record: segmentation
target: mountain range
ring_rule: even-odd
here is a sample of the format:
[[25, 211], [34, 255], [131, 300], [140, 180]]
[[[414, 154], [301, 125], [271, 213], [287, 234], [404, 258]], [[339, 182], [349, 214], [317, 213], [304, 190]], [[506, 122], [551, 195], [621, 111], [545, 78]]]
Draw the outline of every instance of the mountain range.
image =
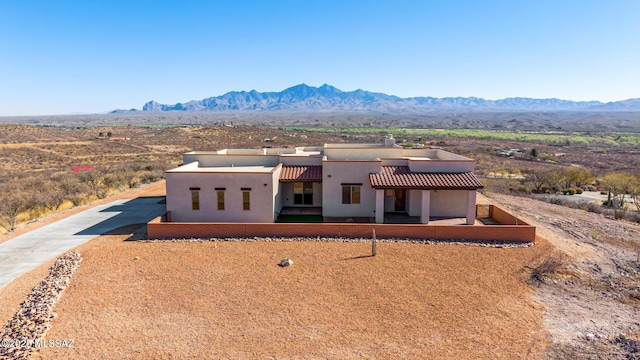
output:
[[598, 101], [574, 101], [551, 98], [543, 99], [516, 97], [497, 100], [490, 100], [474, 97], [447, 97], [443, 98], [427, 97], [417, 97], [403, 98], [391, 95], [361, 90], [343, 91], [327, 84], [317, 87], [300, 84], [278, 92], [232, 91], [223, 95], [171, 105], [150, 101], [143, 106], [141, 110], [115, 110], [110, 113], [183, 111], [197, 112], [238, 111], [301, 111], [362, 112], [396, 114], [413, 114], [443, 112], [561, 111], [640, 111], [640, 98], [605, 103]]

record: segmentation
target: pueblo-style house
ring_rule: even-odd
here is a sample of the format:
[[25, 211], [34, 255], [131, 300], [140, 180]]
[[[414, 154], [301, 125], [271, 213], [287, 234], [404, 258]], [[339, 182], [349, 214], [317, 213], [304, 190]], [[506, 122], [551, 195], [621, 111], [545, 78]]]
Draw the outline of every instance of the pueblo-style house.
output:
[[474, 160], [439, 149], [407, 149], [395, 144], [393, 137], [389, 135], [382, 144], [328, 144], [311, 147], [248, 149], [227, 149], [210, 152], [188, 152], [183, 155], [183, 165], [166, 172], [166, 199], [169, 222], [221, 222], [274, 223], [282, 213], [320, 214], [325, 222], [367, 219], [371, 222], [385, 223], [385, 215], [396, 214], [411, 217], [426, 225], [431, 219], [452, 218], [466, 218], [465, 224], [473, 225], [476, 215], [476, 191], [483, 186], [474, 173]]

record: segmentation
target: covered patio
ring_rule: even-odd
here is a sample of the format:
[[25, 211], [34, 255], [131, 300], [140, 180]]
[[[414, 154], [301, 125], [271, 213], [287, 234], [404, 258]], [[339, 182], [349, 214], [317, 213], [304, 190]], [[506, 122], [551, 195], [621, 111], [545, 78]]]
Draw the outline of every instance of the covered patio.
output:
[[369, 175], [370, 184], [376, 191], [376, 223], [407, 223], [428, 224], [433, 220], [464, 218], [464, 224], [469, 225], [475, 224], [476, 212], [476, 190], [485, 187], [472, 172], [456, 173], [437, 173], [415, 172], [411, 171], [408, 166], [382, 166], [380, 173], [373, 173]]

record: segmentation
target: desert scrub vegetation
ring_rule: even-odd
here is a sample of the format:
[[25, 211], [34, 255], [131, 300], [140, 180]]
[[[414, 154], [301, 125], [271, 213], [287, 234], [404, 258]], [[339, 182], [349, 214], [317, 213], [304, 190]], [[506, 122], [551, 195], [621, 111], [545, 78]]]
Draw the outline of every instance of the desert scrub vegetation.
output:
[[502, 141], [513, 141], [531, 143], [540, 143], [552, 145], [598, 145], [607, 146], [628, 145], [636, 147], [640, 146], [640, 135], [633, 133], [586, 133], [570, 132], [562, 134], [554, 134], [534, 132], [503, 131], [497, 130], [459, 129], [406, 129], [351, 127], [345, 128], [305, 127], [287, 126], [278, 128], [290, 131], [302, 131], [344, 134], [388, 133], [400, 136], [419, 136], [433, 138], [453, 137], [458, 138], [471, 138]]
[[529, 276], [528, 283], [534, 285], [544, 283], [563, 277], [576, 275], [575, 273], [569, 270], [569, 266], [570, 262], [565, 254], [557, 252], [550, 255], [541, 260], [537, 260], [528, 266], [531, 271]]
[[10, 179], [2, 179], [0, 183], [0, 228], [6, 232], [13, 231], [20, 223], [25, 223], [64, 208], [78, 206], [96, 199], [102, 199], [113, 193], [133, 188], [143, 184], [154, 182], [163, 178], [165, 167], [160, 164], [140, 164], [135, 162], [130, 164], [92, 167], [79, 171], [53, 172], [52, 171], [26, 175], [22, 177]]
[[488, 173], [488, 178], [499, 178], [508, 179], [509, 181], [503, 182], [503, 189], [508, 189], [512, 192], [518, 192], [528, 194], [532, 193], [537, 194], [550, 194], [561, 193], [574, 195], [582, 193], [586, 187], [592, 186], [596, 179], [588, 169], [574, 166], [557, 166], [553, 169], [528, 169], [524, 171], [519, 169], [493, 170]]
[[[516, 180], [510, 178], [496, 179], [486, 179], [489, 188], [498, 192], [509, 192], [526, 196], [533, 196], [538, 193], [537, 199], [555, 204], [605, 215], [619, 220], [623, 219], [634, 222], [640, 223], [640, 174], [632, 174], [624, 172], [615, 172], [609, 173], [599, 178], [594, 177], [588, 169], [574, 167], [566, 167], [558, 169], [530, 171], [526, 174], [524, 179]], [[555, 195], [560, 194], [568, 196], [581, 194], [586, 190], [595, 191], [599, 190], [603, 194], [609, 195], [606, 201], [581, 201], [555, 196], [539, 196], [539, 194]]]

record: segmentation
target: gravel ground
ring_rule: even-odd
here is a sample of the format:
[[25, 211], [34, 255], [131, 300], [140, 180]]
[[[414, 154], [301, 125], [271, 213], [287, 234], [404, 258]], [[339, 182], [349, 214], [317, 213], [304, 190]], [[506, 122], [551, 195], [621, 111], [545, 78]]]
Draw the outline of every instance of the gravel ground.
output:
[[[61, 297], [63, 292], [69, 284], [72, 275], [82, 260], [80, 254], [75, 251], [71, 251], [57, 258], [47, 277], [33, 288], [26, 301], [21, 304], [19, 310], [0, 332], [0, 357], [18, 360], [30, 358], [30, 355], [40, 347], [51, 344], [44, 341], [45, 335], [51, 326], [51, 320], [56, 316], [53, 309]], [[72, 346], [73, 341], [63, 343], [68, 346]], [[60, 346], [64, 345], [60, 341]]]
[[[543, 240], [535, 246], [522, 248], [490, 248], [466, 246], [384, 242], [378, 244], [376, 257], [370, 257], [371, 244], [362, 242], [216, 241], [194, 242], [139, 242], [123, 241], [127, 236], [103, 236], [79, 247], [84, 260], [56, 310], [58, 314], [47, 337], [73, 339], [75, 347], [41, 349], [41, 358], [317, 358], [393, 358], [498, 359], [533, 358], [543, 350], [545, 336], [540, 305], [531, 300], [531, 289], [525, 282], [527, 265], [551, 249]], [[282, 268], [277, 265], [285, 257], [294, 260], [293, 266]]]

